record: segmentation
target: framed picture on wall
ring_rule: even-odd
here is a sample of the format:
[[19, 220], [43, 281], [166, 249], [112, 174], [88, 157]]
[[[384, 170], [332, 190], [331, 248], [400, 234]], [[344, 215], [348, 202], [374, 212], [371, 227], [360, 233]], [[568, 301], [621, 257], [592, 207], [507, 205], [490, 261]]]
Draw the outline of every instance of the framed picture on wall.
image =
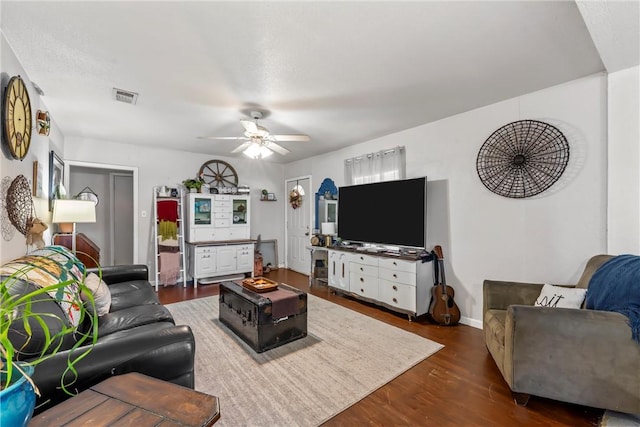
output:
[[63, 185], [64, 163], [61, 158], [57, 156], [55, 152], [51, 150], [50, 154], [49, 165], [49, 210], [53, 211], [53, 199], [64, 197], [65, 193]]
[[43, 168], [40, 162], [39, 163], [36, 159], [33, 163], [33, 191], [32, 195], [37, 198], [41, 198], [44, 197], [43, 192]]

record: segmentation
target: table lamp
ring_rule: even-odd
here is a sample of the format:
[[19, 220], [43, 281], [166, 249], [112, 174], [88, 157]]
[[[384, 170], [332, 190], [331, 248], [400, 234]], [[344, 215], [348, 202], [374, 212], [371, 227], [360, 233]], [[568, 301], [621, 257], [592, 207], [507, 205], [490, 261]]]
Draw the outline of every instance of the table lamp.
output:
[[54, 199], [52, 223], [73, 223], [72, 234], [72, 252], [76, 254], [76, 223], [96, 223], [96, 217], [95, 202], [88, 200], [60, 199]]
[[325, 222], [321, 223], [321, 234], [325, 236], [325, 243], [327, 247], [330, 247], [332, 242], [332, 236], [336, 234], [336, 224], [333, 222]]

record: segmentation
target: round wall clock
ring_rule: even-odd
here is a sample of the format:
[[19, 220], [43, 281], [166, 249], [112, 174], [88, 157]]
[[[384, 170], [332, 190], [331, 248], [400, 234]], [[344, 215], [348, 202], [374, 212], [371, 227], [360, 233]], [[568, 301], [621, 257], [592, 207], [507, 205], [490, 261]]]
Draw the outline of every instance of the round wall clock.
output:
[[4, 95], [2, 125], [4, 138], [12, 155], [15, 159], [22, 160], [26, 155], [29, 149], [31, 138], [32, 115], [29, 95], [23, 80], [18, 76], [14, 76], [9, 80]]
[[501, 196], [512, 198], [524, 198], [536, 195], [551, 187], [562, 175], [569, 161], [569, 145], [567, 139], [559, 129], [547, 123], [534, 120], [520, 120], [506, 125], [495, 131], [485, 142], [478, 153], [476, 167], [480, 179], [487, 189]]

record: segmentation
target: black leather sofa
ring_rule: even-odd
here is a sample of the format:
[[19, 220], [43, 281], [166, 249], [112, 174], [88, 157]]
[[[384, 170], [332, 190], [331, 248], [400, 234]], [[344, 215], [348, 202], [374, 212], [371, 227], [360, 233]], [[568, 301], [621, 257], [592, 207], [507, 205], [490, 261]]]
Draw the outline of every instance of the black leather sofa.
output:
[[[75, 367], [79, 376], [70, 388], [75, 391], [82, 391], [111, 376], [132, 372], [137, 372], [194, 389], [194, 369], [195, 339], [189, 326], [176, 326], [170, 312], [160, 304], [156, 293], [148, 280], [148, 269], [144, 264], [123, 266], [101, 267], [102, 278], [109, 286], [112, 298], [110, 311], [98, 319], [98, 341], [89, 353]], [[36, 367], [33, 378], [41, 393], [36, 403], [36, 414], [70, 397], [60, 389], [61, 376], [67, 366], [67, 360], [70, 349], [58, 353]], [[54, 301], [50, 307], [59, 307]], [[98, 274], [96, 270], [87, 270]], [[70, 373], [67, 378], [73, 378]]]

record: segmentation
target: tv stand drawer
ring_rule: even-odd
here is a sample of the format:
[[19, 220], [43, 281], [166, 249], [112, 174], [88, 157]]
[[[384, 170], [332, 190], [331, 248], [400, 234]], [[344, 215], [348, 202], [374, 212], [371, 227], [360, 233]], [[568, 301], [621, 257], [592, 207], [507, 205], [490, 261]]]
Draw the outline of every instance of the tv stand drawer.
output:
[[379, 287], [379, 301], [387, 305], [414, 312], [416, 311], [416, 292], [415, 287], [385, 280], [380, 280]]
[[351, 272], [350, 277], [350, 291], [355, 294], [368, 298], [373, 299], [378, 299], [378, 278], [364, 275], [355, 272]]
[[387, 269], [385, 268], [379, 268], [379, 278], [382, 280], [386, 280], [392, 282], [400, 283], [408, 285], [415, 287], [416, 281], [416, 276], [415, 272], [413, 273], [405, 271]]
[[350, 271], [361, 275], [377, 277], [378, 275], [378, 267], [376, 266], [352, 262], [350, 265]]
[[396, 270], [408, 272], [414, 275], [416, 274], [416, 262], [398, 259], [390, 258], [379, 258], [379, 267], [388, 269], [392, 270]]

